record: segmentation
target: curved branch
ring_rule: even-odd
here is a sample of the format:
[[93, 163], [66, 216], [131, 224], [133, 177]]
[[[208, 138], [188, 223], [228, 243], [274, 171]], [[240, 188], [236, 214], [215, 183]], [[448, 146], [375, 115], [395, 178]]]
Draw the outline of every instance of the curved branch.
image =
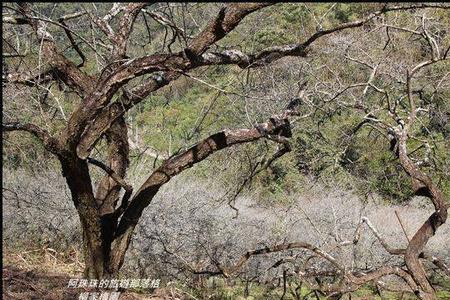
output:
[[42, 54], [47, 58], [48, 62], [53, 68], [57, 70], [60, 75], [60, 78], [69, 86], [75, 89], [81, 94], [86, 94], [92, 90], [93, 86], [93, 81], [91, 77], [79, 69], [74, 63], [69, 60], [62, 54], [58, 50], [54, 39], [47, 30], [44, 22], [36, 19], [33, 15], [29, 3], [20, 3], [20, 11], [23, 16], [32, 27], [36, 34], [39, 42], [42, 42]]
[[255, 54], [246, 54], [238, 50], [226, 50], [222, 52], [209, 52], [202, 55], [198, 58], [198, 63], [202, 65], [226, 65], [230, 64], [237, 65], [241, 68], [248, 68], [259, 67], [273, 62], [281, 58], [288, 56], [292, 56], [307, 57], [307, 49], [301, 44], [290, 44], [292, 45], [275, 46], [267, 48]]
[[56, 73], [54, 69], [50, 67], [38, 74], [25, 74], [25, 72], [21, 73], [9, 73], [2, 76], [2, 80], [4, 83], [19, 84], [32, 87], [37, 85], [41, 85], [54, 80], [57, 78]]
[[123, 16], [119, 19], [119, 28], [117, 32], [113, 38], [116, 45], [113, 49], [113, 58], [121, 58], [125, 57], [127, 46], [127, 42], [129, 38], [136, 18], [142, 8], [146, 7], [149, 3], [143, 2], [145, 3], [131, 3], [124, 7], [124, 12]]
[[191, 55], [195, 57], [205, 52], [211, 45], [224, 37], [230, 32], [249, 14], [262, 8], [274, 4], [272, 3], [237, 3], [235, 4], [230, 4], [225, 7], [221, 8], [217, 16], [212, 20], [209, 23], [204, 30], [195, 37], [187, 49], [185, 49], [186, 55], [190, 56]]
[[87, 161], [90, 163], [102, 169], [103, 170], [113, 179], [122, 187], [127, 191], [132, 191], [132, 186], [126, 183], [124, 179], [122, 178], [115, 172], [112, 169], [102, 162], [96, 159], [89, 157], [88, 156]]
[[191, 38], [191, 36], [187, 36], [184, 30], [176, 25], [175, 23], [161, 15], [152, 11], [151, 11], [143, 9], [142, 10], [143, 13], [148, 15], [153, 19], [160, 24], [164, 26], [168, 26], [174, 30], [181, 36], [185, 39], [187, 38]]
[[117, 119], [121, 117], [129, 109], [143, 100], [152, 92], [166, 85], [182, 75], [177, 72], [166, 72], [161, 76], [157, 75], [152, 78], [148, 78], [147, 81], [140, 85], [129, 91], [124, 91], [123, 93], [117, 101], [112, 103], [104, 108], [102, 110], [95, 119], [95, 122], [90, 123], [82, 135], [77, 146], [77, 153], [80, 158], [86, 158], [89, 154], [99, 139]]
[[266, 254], [270, 253], [283, 251], [291, 249], [304, 249], [309, 250], [328, 261], [336, 267], [340, 272], [345, 272], [345, 268], [333, 257], [327, 253], [313, 245], [308, 243], [302, 242], [295, 242], [293, 243], [281, 244], [270, 247], [266, 247], [249, 251], [248, 251], [243, 255], [241, 257], [236, 264], [231, 267], [227, 268], [223, 268], [219, 271], [226, 277], [228, 277], [234, 273], [242, 267], [252, 256]]
[[405, 254], [405, 249], [393, 248], [390, 246], [388, 244], [380, 235], [376, 229], [372, 224], [368, 218], [364, 217], [362, 219], [363, 224], [364, 223], [366, 223], [369, 228], [373, 233], [378, 240], [386, 251], [391, 254], [396, 255], [401, 255]]
[[[331, 274], [344, 274], [343, 279], [336, 284], [328, 285], [327, 286], [321, 285], [314, 288], [315, 289], [328, 294], [341, 293], [346, 293], [355, 291], [364, 284], [388, 275], [396, 275], [404, 280], [410, 287], [413, 291], [417, 291], [417, 286], [412, 278], [407, 272], [396, 266], [385, 266], [373, 271], [366, 273], [356, 272], [354, 273], [346, 271], [345, 267], [338, 263], [336, 259], [327, 253], [311, 244], [302, 242], [295, 242], [293, 243], [288, 243], [271, 246], [248, 251], [232, 266], [227, 268], [217, 266], [219, 270], [215, 271], [204, 270], [200, 271], [192, 270], [194, 274], [206, 274], [212, 276], [223, 275], [224, 277], [228, 277], [237, 272], [252, 256], [260, 255], [294, 249], [305, 249], [315, 253], [316, 254], [332, 264], [338, 269], [337, 273], [332, 272]], [[311, 274], [300, 272], [302, 273], [297, 274], [301, 277], [311, 276]], [[283, 260], [277, 262], [274, 266], [281, 264]], [[348, 242], [344, 242], [342, 244], [348, 244]], [[328, 275], [327, 271], [324, 275]]]
[[421, 289], [419, 296], [423, 299], [435, 299], [435, 292], [428, 279], [425, 271], [419, 259], [427, 242], [435, 235], [437, 229], [446, 222], [448, 215], [448, 205], [445, 200], [442, 191], [435, 185], [430, 177], [421, 170], [411, 159], [408, 154], [407, 146], [408, 136], [416, 118], [417, 111], [411, 88], [411, 82], [415, 73], [421, 69], [434, 63], [445, 59], [445, 57], [437, 58], [433, 55], [432, 59], [419, 64], [407, 71], [407, 83], [406, 81], [407, 95], [410, 105], [410, 109], [406, 125], [403, 121], [394, 131], [398, 144], [399, 157], [401, 165], [406, 172], [412, 179], [412, 188], [415, 194], [428, 197], [433, 203], [435, 210], [414, 235], [411, 239], [406, 250], [405, 257], [406, 264], [414, 280]]
[[393, 6], [389, 7], [386, 5], [381, 9], [370, 14], [366, 17], [362, 19], [356, 21], [344, 23], [330, 29], [321, 30], [317, 32], [308, 38], [303, 44], [304, 47], [307, 47], [321, 37], [339, 31], [351, 28], [360, 27], [371, 20], [378, 16], [391, 11], [408, 10], [412, 9], [435, 8], [450, 9], [450, 5], [440, 4], [423, 3], [421, 4], [417, 4], [403, 5]]
[[81, 63], [76, 66], [79, 68], [80, 68], [84, 66], [86, 59], [85, 55], [84, 54], [81, 50], [78, 45], [75, 41], [72, 34], [72, 30], [70, 30], [65, 22], [65, 21], [64, 17], [63, 17], [59, 19], [59, 22], [64, 26], [63, 28], [73, 48], [78, 54], [80, 57], [82, 61]]
[[292, 107], [279, 115], [272, 116], [267, 122], [259, 124], [250, 129], [229, 129], [216, 133], [201, 141], [185, 151], [165, 161], [159, 168], [154, 171], [137, 192], [126, 209], [120, 221], [113, 246], [115, 250], [112, 252], [117, 256], [112, 259], [116, 264], [121, 265], [123, 262], [125, 252], [129, 244], [134, 229], [145, 208], [149, 205], [159, 189], [173, 177], [185, 170], [202, 161], [217, 151], [239, 144], [255, 141], [261, 138], [277, 136], [284, 137], [291, 137], [291, 134], [289, 118], [299, 114], [298, 107]]
[[301, 43], [270, 47], [254, 54], [246, 54], [238, 50], [228, 50], [221, 52], [217, 52], [205, 53], [199, 57], [199, 63], [206, 65], [231, 64], [235, 64], [242, 68], [252, 67], [256, 67], [273, 62], [274, 61], [287, 56], [296, 56], [305, 57], [308, 51], [308, 47], [312, 45], [315, 41], [324, 36], [343, 30], [362, 26], [376, 17], [390, 11], [405, 10], [421, 8], [438, 8], [449, 9], [450, 6], [437, 4], [413, 4], [411, 5], [407, 5], [388, 7], [381, 9], [370, 14], [366, 17], [356, 21], [344, 23], [332, 28], [318, 31], [312, 35], [305, 41]]
[[41, 128], [36, 125], [28, 123], [23, 124], [15, 122], [8, 123], [2, 124], [2, 132], [19, 131], [25, 131], [32, 134], [40, 140], [48, 151], [54, 154], [58, 154], [61, 148], [57, 140], [50, 135], [47, 131]]

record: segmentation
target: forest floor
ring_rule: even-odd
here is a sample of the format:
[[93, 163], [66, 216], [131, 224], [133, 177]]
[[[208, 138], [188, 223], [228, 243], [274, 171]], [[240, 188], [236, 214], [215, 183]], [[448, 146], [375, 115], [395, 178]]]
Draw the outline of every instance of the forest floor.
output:
[[[145, 299], [158, 300], [183, 299], [183, 298], [166, 289], [157, 289], [152, 291], [139, 293], [128, 290], [121, 291], [118, 298], [113, 297], [112, 290], [96, 290], [93, 288], [72, 288], [68, 287], [69, 280], [73, 278], [80, 278], [82, 274], [79, 261], [72, 259], [69, 260], [67, 256], [48, 248], [23, 251], [12, 251], [3, 247], [2, 287], [2, 299], [33, 300], [74, 300], [83, 299], [90, 300], [94, 299], [99, 300], [147, 300]], [[101, 295], [101, 292], [109, 293], [109, 296]]]
[[[124, 290], [120, 292], [119, 298], [101, 295], [101, 292], [112, 292], [112, 290], [96, 290], [92, 288], [69, 288], [68, 284], [70, 279], [82, 277], [82, 264], [78, 259], [79, 254], [74, 250], [67, 253], [61, 253], [49, 248], [44, 248], [21, 250], [11, 250], [4, 246], [3, 251], [2, 299], [21, 300], [115, 300], [169, 300], [202, 299], [174, 287], [166, 287], [153, 290]], [[220, 294], [214, 293], [207, 299], [236, 300], [280, 299], [278, 294], [268, 298], [262, 295], [245, 298], [236, 295], [236, 290], [228, 286], [227, 290], [222, 290]], [[383, 299], [368, 290], [361, 290], [351, 295], [351, 300], [368, 300]], [[413, 295], [392, 294], [384, 296], [384, 299], [415, 299]], [[449, 299], [450, 293], [442, 292], [437, 294], [439, 299]], [[92, 295], [99, 292], [96, 297]]]
[[[127, 291], [119, 293], [118, 298], [114, 298], [109, 290], [107, 291], [109, 296], [102, 296], [101, 291], [87, 288], [68, 288], [67, 284], [70, 278], [67, 274], [51, 273], [38, 270], [31, 270], [21, 269], [7, 264], [3, 269], [2, 285], [3, 285], [2, 299], [33, 300], [66, 300], [84, 299], [89, 300], [93, 299], [100, 300], [144, 300], [148, 299], [155, 300], [160, 300], [183, 299], [182, 297], [174, 297], [165, 289], [156, 290], [149, 295], [145, 295]], [[96, 293], [97, 297], [92, 296]]]

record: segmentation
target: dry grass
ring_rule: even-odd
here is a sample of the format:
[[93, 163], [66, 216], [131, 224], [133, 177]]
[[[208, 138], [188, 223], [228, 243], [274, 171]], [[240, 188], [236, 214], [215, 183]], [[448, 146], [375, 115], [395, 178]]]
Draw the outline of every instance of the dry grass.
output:
[[82, 259], [82, 254], [76, 249], [74, 247], [65, 253], [59, 252], [51, 248], [43, 247], [28, 247], [24, 249], [11, 249], [7, 247], [3, 247], [3, 265], [12, 265], [20, 269], [27, 271], [53, 272], [60, 273], [75, 277], [81, 276], [84, 266]]

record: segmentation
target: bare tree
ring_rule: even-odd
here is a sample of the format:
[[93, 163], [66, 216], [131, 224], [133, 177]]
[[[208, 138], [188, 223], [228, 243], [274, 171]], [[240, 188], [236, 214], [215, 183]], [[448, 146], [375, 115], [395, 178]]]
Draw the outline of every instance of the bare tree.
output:
[[[13, 120], [2, 125], [3, 131], [24, 131], [30, 133], [40, 140], [46, 149], [58, 158], [82, 225], [86, 266], [85, 277], [100, 278], [116, 274], [122, 265], [135, 228], [144, 210], [151, 202], [161, 187], [173, 177], [205, 159], [215, 152], [235, 145], [267, 139], [278, 144], [277, 158], [290, 150], [291, 120], [302, 115], [298, 105], [302, 100], [293, 101], [282, 111], [270, 117], [269, 121], [256, 124], [251, 128], [235, 129], [225, 129], [199, 141], [191, 147], [164, 160], [136, 191], [124, 180], [129, 164], [129, 149], [127, 128], [124, 115], [130, 109], [143, 101], [152, 93], [197, 68], [214, 65], [234, 65], [247, 69], [264, 66], [287, 56], [307, 57], [317, 40], [340, 31], [363, 26], [378, 17], [392, 11], [449, 6], [437, 4], [385, 5], [357, 21], [344, 23], [332, 28], [320, 28], [302, 41], [295, 44], [273, 46], [254, 53], [244, 53], [237, 49], [230, 49], [219, 52], [210, 50], [214, 45], [233, 31], [246, 16], [272, 4], [266, 3], [242, 3], [230, 4], [220, 8], [218, 12], [194, 38], [174, 22], [155, 12], [149, 11], [147, 3], [115, 4], [102, 16], [87, 10], [83, 12], [62, 16], [56, 21], [40, 14], [32, 4], [22, 3], [8, 9], [10, 13], [3, 17], [3, 22], [14, 28], [18, 26], [30, 26], [39, 50], [39, 72], [35, 74], [22, 69], [19, 73], [4, 69], [3, 84], [8, 85], [42, 86], [53, 81], [61, 82], [81, 99], [57, 133], [53, 134], [38, 125]], [[419, 257], [425, 244], [439, 226], [446, 221], [447, 208], [441, 192], [426, 175], [419, 170], [409, 158], [406, 146], [409, 131], [415, 119], [416, 110], [410, 86], [415, 73], [426, 66], [447, 58], [448, 50], [439, 53], [431, 36], [425, 35], [433, 50], [433, 58], [410, 70], [407, 79], [408, 93], [411, 109], [409, 118], [396, 128], [390, 128], [399, 145], [400, 162], [412, 179], [417, 192], [429, 196], [435, 205], [436, 211], [412, 239], [404, 255], [411, 275], [400, 270], [387, 268], [379, 270], [380, 274], [397, 273], [408, 280], [424, 299], [432, 299], [434, 294], [420, 265]], [[130, 58], [127, 50], [136, 20], [141, 12], [152, 18], [172, 31], [174, 40], [178, 38], [183, 49], [173, 53], [168, 43], [167, 51]], [[101, 39], [90, 41], [76, 33], [68, 24], [71, 19], [88, 19], [86, 26], [101, 31], [106, 42]], [[54, 27], [65, 32], [72, 48], [83, 61], [78, 65], [66, 57], [58, 39], [53, 34]], [[82, 69], [93, 56], [108, 62], [92, 74]], [[94, 189], [88, 164], [94, 165], [104, 171], [105, 175]], [[102, 139], [106, 144], [106, 163], [93, 158], [92, 152]], [[11, 55], [4, 53], [2, 58], [21, 59], [24, 54], [11, 44]], [[379, 127], [383, 124], [371, 111], [365, 118]], [[275, 250], [297, 247], [312, 248], [308, 245], [295, 243]], [[90, 53], [85, 55], [78, 44], [83, 42]], [[373, 87], [370, 77], [366, 86]], [[145, 79], [139, 84], [135, 84], [138, 78]], [[391, 113], [396, 117], [396, 110], [389, 109]], [[126, 192], [120, 197], [121, 188]], [[100, 46], [107, 51], [99, 51]]]

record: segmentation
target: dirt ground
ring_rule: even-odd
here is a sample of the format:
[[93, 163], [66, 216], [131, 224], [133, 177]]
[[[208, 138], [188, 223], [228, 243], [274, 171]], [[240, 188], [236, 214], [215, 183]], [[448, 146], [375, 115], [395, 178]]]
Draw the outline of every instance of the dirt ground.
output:
[[[93, 297], [93, 293], [100, 292], [114, 292], [108, 289], [80, 288], [68, 288], [69, 280], [73, 278], [81, 278], [82, 274], [83, 266], [79, 259], [80, 254], [76, 251], [69, 251], [62, 253], [49, 248], [37, 248], [33, 247], [17, 249], [18, 248], [3, 247], [2, 291], [2, 299], [21, 300], [111, 300], [117, 300], [117, 298], [109, 297], [102, 298], [101, 296]], [[150, 293], [137, 293], [127, 289], [120, 292], [119, 300], [166, 300], [187, 299], [177, 289], [168, 287], [157, 289]], [[90, 293], [88, 298], [79, 297], [83, 293]]]
[[[64, 274], [53, 273], [36, 270], [29, 270], [23, 269], [9, 265], [5, 265], [3, 269], [2, 285], [3, 289], [2, 299], [33, 300], [74, 300], [83, 299], [80, 295], [87, 292], [92, 293], [98, 292], [98, 290], [86, 288], [67, 288], [70, 277]], [[157, 300], [168, 300], [183, 299], [183, 297], [172, 292], [166, 289], [157, 289], [150, 295], [146, 295], [125, 291], [120, 293], [119, 300], [144, 300], [148, 299]], [[96, 297], [92, 297], [85, 300], [102, 300], [113, 299], [107, 297], [104, 299], [98, 296]]]

